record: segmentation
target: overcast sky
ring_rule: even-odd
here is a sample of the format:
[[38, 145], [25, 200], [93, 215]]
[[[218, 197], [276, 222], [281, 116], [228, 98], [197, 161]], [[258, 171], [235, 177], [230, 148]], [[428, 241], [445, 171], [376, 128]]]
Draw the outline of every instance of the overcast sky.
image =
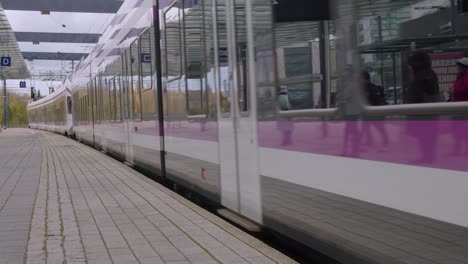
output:
[[[22, 11], [6, 10], [5, 12], [9, 21], [13, 31], [18, 32], [39, 32], [62, 33], [97, 33], [102, 34], [115, 15], [111, 14], [87, 13], [51, 12], [51, 15], [42, 15], [37, 11]], [[28, 91], [31, 86], [41, 90], [41, 94], [46, 95], [49, 91], [48, 87], [51, 85], [56, 87], [61, 82], [42, 81], [49, 78], [51, 71], [57, 75], [61, 74], [66, 75], [71, 69], [71, 61], [25, 61], [32, 75], [32, 79], [26, 79]], [[45, 52], [78, 53], [89, 53], [96, 44], [82, 43], [42, 43], [35, 45], [30, 42], [18, 42], [21, 51], [26, 52]], [[18, 88], [20, 80], [8, 80], [7, 85], [8, 88]]]

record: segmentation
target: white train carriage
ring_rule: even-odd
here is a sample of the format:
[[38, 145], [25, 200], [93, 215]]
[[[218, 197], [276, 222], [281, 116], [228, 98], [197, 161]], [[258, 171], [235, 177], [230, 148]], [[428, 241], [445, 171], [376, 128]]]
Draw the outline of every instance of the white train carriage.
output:
[[[152, 1], [126, 0], [91, 54], [79, 64], [69, 83], [73, 105], [68, 104], [68, 89], [62, 88], [47, 98], [29, 105], [31, 127], [70, 134], [69, 117], [73, 111], [73, 132], [79, 140], [186, 187], [259, 224], [272, 229], [345, 262], [349, 261], [352, 255], [344, 245], [350, 241], [368, 250], [370, 258], [398, 248], [398, 237], [417, 243], [414, 222], [456, 233], [468, 234], [467, 185], [468, 126], [466, 114], [467, 102], [415, 104], [404, 97], [406, 92], [397, 93], [387, 88], [385, 100], [401, 105], [368, 105], [361, 87], [361, 68], [380, 65], [381, 76], [372, 71], [372, 80], [381, 80], [386, 87], [402, 87], [411, 82], [410, 73], [403, 64], [415, 44], [395, 37], [393, 23], [414, 42], [421, 40], [420, 45], [435, 58], [444, 58], [443, 47], [448, 48], [456, 37], [411, 37], [417, 23], [441, 9], [419, 12], [426, 2], [381, 0], [381, 5], [338, 0], [328, 9], [328, 1], [238, 0], [160, 1], [159, 14], [160, 31], [154, 30]], [[449, 60], [467, 53], [468, 47], [457, 42], [457, 54], [449, 47], [445, 57]], [[377, 23], [368, 15], [374, 11], [382, 16], [398, 11], [405, 19], [389, 17]], [[284, 95], [284, 89], [289, 91], [287, 108], [278, 107], [278, 98]], [[375, 41], [375, 26], [387, 25], [380, 41]], [[369, 257], [354, 253], [352, 257], [367, 263]], [[160, 54], [156, 54], [155, 42], [161, 44]], [[455, 155], [448, 154], [453, 146]]]
[[56, 91], [44, 99], [36, 101], [30, 100], [27, 106], [29, 125], [30, 128], [45, 130], [58, 133], [72, 137], [74, 136], [73, 128], [72, 109], [72, 100], [70, 90], [64, 86], [63, 88]]

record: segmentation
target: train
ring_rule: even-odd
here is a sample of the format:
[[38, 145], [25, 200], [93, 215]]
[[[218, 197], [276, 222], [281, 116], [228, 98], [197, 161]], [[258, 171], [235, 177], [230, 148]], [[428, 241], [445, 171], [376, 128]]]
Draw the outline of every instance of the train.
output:
[[[350, 261], [349, 250], [341, 246], [347, 241], [365, 244], [371, 251], [380, 252], [359, 239], [365, 237], [383, 242], [386, 238], [352, 231], [354, 226], [375, 226], [352, 220], [366, 215], [400, 215], [409, 221], [434, 221], [449, 226], [468, 228], [468, 176], [468, 126], [467, 103], [446, 101], [417, 104], [405, 103], [405, 90], [412, 74], [404, 67], [405, 59], [416, 44], [404, 39], [373, 41], [375, 34], [365, 33], [378, 22], [367, 17], [372, 9], [379, 13], [383, 5], [357, 4], [352, 1], [340, 0], [314, 7], [313, 3], [326, 1], [242, 0], [159, 0], [159, 6], [148, 0], [129, 0], [124, 2], [92, 51], [50, 96], [28, 103], [29, 126], [67, 135], [131, 164], [152, 172], [190, 190], [256, 224], [273, 230], [344, 262]], [[370, 63], [381, 67], [379, 80], [387, 87], [402, 87], [394, 104], [370, 106], [362, 89], [361, 70]], [[466, 45], [455, 50], [437, 44], [447, 40], [430, 36], [418, 46], [436, 59], [446, 58], [448, 67], [468, 53]], [[380, 1], [388, 6], [387, 10], [413, 10], [418, 1]], [[415, 14], [421, 18], [443, 10], [435, 9]], [[402, 33], [413, 21], [408, 19], [400, 23]], [[286, 107], [280, 107], [279, 99], [286, 94]], [[384, 224], [377, 216], [373, 223]]]

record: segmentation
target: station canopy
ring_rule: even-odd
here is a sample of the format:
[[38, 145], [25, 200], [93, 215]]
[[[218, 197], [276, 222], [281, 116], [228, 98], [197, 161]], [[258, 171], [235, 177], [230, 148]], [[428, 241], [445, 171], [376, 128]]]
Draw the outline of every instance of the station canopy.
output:
[[0, 67], [0, 78], [5, 79], [21, 79], [29, 77], [29, 71], [26, 65], [19, 47], [5, 13], [2, 7], [0, 13], [0, 50], [2, 61], [5, 59], [10, 62], [5, 64], [5, 66]]
[[63, 0], [0, 0], [1, 9], [0, 14], [1, 23], [0, 28], [0, 55], [7, 55], [12, 57], [12, 67], [2, 67], [5, 79], [24, 79], [29, 82], [28, 87], [40, 86], [37, 82], [50, 82], [44, 85], [48, 87], [55, 86], [52, 82], [60, 82], [70, 73], [82, 58], [87, 56], [97, 44], [102, 34], [114, 18], [116, 13], [122, 5], [123, 0], [81, 0], [77, 1]]

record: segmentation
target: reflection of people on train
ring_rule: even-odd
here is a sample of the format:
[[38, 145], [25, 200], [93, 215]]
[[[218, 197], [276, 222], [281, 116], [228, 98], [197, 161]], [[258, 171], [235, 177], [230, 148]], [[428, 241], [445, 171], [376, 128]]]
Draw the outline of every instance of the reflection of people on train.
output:
[[342, 92], [342, 96], [341, 103], [344, 105], [343, 110], [343, 117], [345, 124], [344, 128], [343, 143], [343, 149], [341, 155], [349, 157], [359, 157], [360, 153], [359, 152], [360, 141], [359, 120], [361, 112], [360, 103], [359, 93], [356, 92], [357, 87], [355, 85], [356, 83], [352, 81], [354, 76], [353, 65], [347, 64], [345, 68], [342, 79], [343, 83], [341, 84], [343, 88]]
[[[329, 128], [327, 118], [323, 117], [321, 119], [321, 134], [322, 138], [324, 138], [328, 137], [329, 133]], [[319, 102], [319, 106], [320, 104], [321, 109], [325, 109], [327, 108], [327, 104], [325, 100], [324, 101], [322, 96], [321, 95]]]
[[[423, 103], [440, 102], [441, 100], [438, 78], [432, 68], [430, 56], [424, 52], [418, 51], [413, 53], [409, 60], [409, 63], [412, 69], [413, 79], [410, 85], [408, 93], [408, 103]], [[420, 116], [418, 117], [409, 117], [408, 132], [409, 135], [417, 138], [421, 157], [413, 162], [419, 163], [430, 164], [436, 162], [436, 149], [438, 133], [438, 123], [434, 121], [434, 116]]]
[[279, 109], [282, 111], [286, 111], [290, 110], [289, 95], [288, 91], [285, 87], [281, 87], [280, 91], [278, 95], [278, 99]]
[[[373, 146], [373, 138], [372, 134], [371, 127], [375, 127], [379, 133], [382, 139], [383, 143], [383, 147], [382, 151], [384, 151], [388, 148], [389, 142], [389, 138], [387, 133], [385, 127], [384, 121], [378, 119], [380, 118], [367, 117], [363, 124], [362, 132], [361, 136], [363, 137], [365, 141], [364, 143], [369, 146]], [[362, 84], [363, 82], [363, 87], [368, 103], [373, 106], [386, 105], [384, 90], [381, 86], [377, 86], [371, 82], [370, 75], [366, 70], [361, 73]]]
[[[457, 115], [453, 117], [453, 134], [454, 138], [452, 155], [458, 156], [463, 154], [461, 149], [465, 146], [465, 150], [464, 154], [468, 154], [468, 124], [464, 116], [465, 115]], [[454, 84], [452, 91], [452, 101], [457, 102], [468, 101], [468, 58], [464, 57], [457, 62], [458, 72], [457, 78]]]
[[[285, 120], [286, 121], [278, 121], [277, 123], [277, 127], [280, 132], [281, 132], [282, 136], [282, 141], [281, 145], [284, 146], [293, 144], [292, 143], [292, 133], [294, 128], [294, 124], [293, 121], [289, 121]], [[278, 101], [279, 109], [282, 111], [286, 111], [290, 110], [289, 96], [288, 91], [286, 87], [281, 87], [280, 91], [278, 95]]]
[[369, 104], [373, 106], [383, 105], [387, 104], [385, 102], [385, 95], [383, 87], [376, 85], [375, 84], [371, 82], [371, 78], [370, 74], [366, 71], [363, 71], [361, 74], [362, 81], [365, 94]]
[[468, 57], [467, 57], [460, 59], [457, 63], [458, 72], [456, 81], [455, 81], [452, 92], [452, 99], [454, 102], [467, 101], [468, 101]]
[[370, 77], [370, 81], [375, 84], [377, 84], [381, 86], [383, 85], [382, 82], [382, 78], [380, 74], [376, 71], [375, 71], [373, 67], [368, 67], [367, 73], [368, 72]]
[[411, 66], [413, 77], [413, 79], [410, 85], [408, 93], [408, 103], [421, 103], [440, 102], [441, 98], [437, 74], [432, 70], [431, 60], [430, 56], [424, 52], [417, 51], [413, 53], [409, 60], [409, 65]]

